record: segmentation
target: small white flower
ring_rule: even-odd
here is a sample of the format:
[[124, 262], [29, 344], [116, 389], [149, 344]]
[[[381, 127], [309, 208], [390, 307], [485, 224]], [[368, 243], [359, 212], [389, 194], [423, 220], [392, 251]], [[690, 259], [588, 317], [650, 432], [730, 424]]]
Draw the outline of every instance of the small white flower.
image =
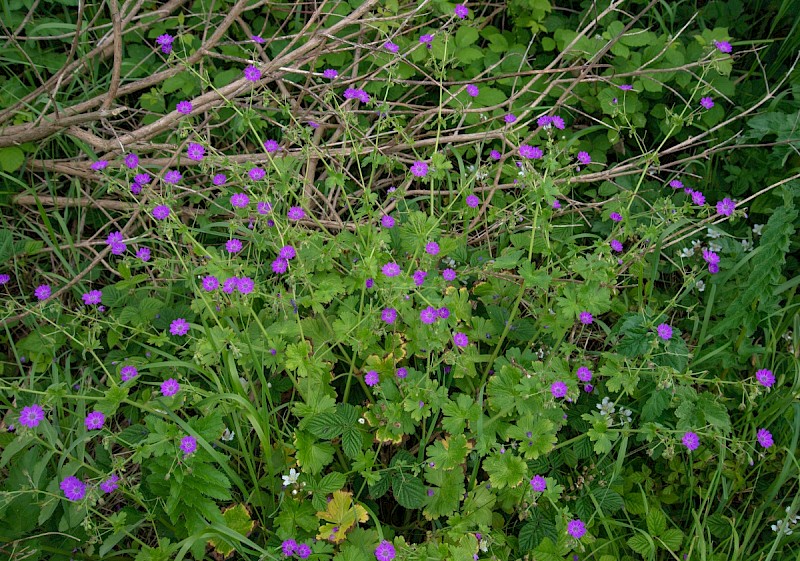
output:
[[469, 166], [468, 164], [468, 169], [470, 172], [474, 172], [475, 170], [475, 166], [474, 164], [470, 164]]
[[518, 173], [518, 176], [523, 177], [525, 176], [526, 172], [524, 170], [520, 170]]
[[365, 418], [361, 417], [358, 420], [359, 423], [363, 425], [364, 423], [365, 425]]
[[695, 284], [695, 286], [699, 292], [703, 292], [705, 289], [705, 285], [704, 281], [700, 280], [698, 280]]
[[488, 177], [488, 173], [484, 171], [483, 171], [476, 173], [476, 178], [480, 180], [486, 179]]
[[230, 441], [234, 439], [235, 433], [226, 427], [221, 438], [221, 440], [226, 441]]
[[682, 258], [687, 258], [691, 257], [694, 253], [694, 248], [693, 248], [685, 247], [687, 248], [683, 248], [678, 255]]
[[282, 477], [283, 481], [283, 485], [287, 487], [290, 485], [296, 484], [298, 480], [299, 474], [294, 468], [290, 468], [289, 475], [283, 475]]
[[709, 245], [709, 249], [713, 252], [717, 253], [721, 251], [722, 249], [722, 245], [716, 242], [710, 242]]
[[764, 224], [755, 224], [752, 229], [753, 233], [753, 234], [758, 236], [762, 235], [762, 230], [764, 226]]
[[744, 252], [748, 252], [753, 250], [753, 246], [751, 242], [748, 240], [744, 239], [740, 241]]
[[604, 416], [608, 415], [609, 416], [614, 414], [615, 410], [614, 404], [610, 401], [607, 396], [603, 398], [602, 402], [596, 405], [597, 408], [600, 409], [600, 414]]
[[483, 552], [487, 552], [488, 550], [488, 543], [486, 539], [481, 539], [479, 543], [479, 549]]
[[707, 228], [707, 237], [711, 239], [716, 239], [720, 237], [721, 237], [721, 233], [711, 228]]

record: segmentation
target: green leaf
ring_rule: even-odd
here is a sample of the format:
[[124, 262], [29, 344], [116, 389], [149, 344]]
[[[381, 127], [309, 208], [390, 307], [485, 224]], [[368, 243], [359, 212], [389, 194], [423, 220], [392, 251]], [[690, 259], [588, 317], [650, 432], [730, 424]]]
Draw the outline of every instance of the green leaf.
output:
[[315, 489], [321, 493], [327, 495], [343, 488], [346, 483], [347, 479], [344, 474], [337, 472], [333, 472], [324, 476], [319, 482]]
[[420, 479], [408, 473], [402, 471], [393, 475], [392, 480], [392, 489], [394, 497], [401, 506], [411, 509], [419, 508], [424, 504], [426, 496], [426, 491], [425, 486]]
[[723, 404], [719, 403], [719, 398], [706, 392], [699, 395], [697, 400], [696, 407], [702, 414], [706, 422], [726, 433], [731, 432], [731, 422], [727, 410]]
[[718, 513], [713, 513], [706, 520], [706, 526], [713, 536], [721, 540], [727, 539], [732, 534], [732, 526], [730, 520], [724, 516]]
[[296, 456], [298, 464], [307, 472], [314, 475], [318, 473], [333, 460], [334, 454], [334, 449], [332, 445], [328, 443], [321, 443], [315, 442], [314, 438], [311, 434], [297, 430], [295, 433], [294, 445], [297, 451]]
[[648, 531], [651, 535], [656, 536], [663, 534], [667, 528], [667, 521], [666, 517], [660, 509], [656, 508], [651, 508], [646, 516], [646, 520]]
[[642, 419], [644, 422], [648, 422], [656, 420], [668, 406], [670, 401], [670, 396], [668, 390], [656, 390], [652, 392], [642, 408]]
[[592, 489], [591, 493], [597, 501], [600, 507], [606, 514], [616, 512], [624, 507], [624, 501], [621, 495], [607, 487], [596, 487]]
[[477, 41], [479, 37], [479, 34], [477, 30], [472, 27], [461, 25], [456, 33], [455, 41], [457, 46], [460, 48], [468, 47]]
[[483, 466], [485, 470], [489, 475], [490, 481], [493, 487], [499, 489], [506, 487], [517, 487], [523, 480], [527, 472], [527, 466], [521, 457], [516, 456], [508, 449], [504, 454], [496, 453], [485, 460]]
[[528, 552], [539, 546], [543, 539], [548, 538], [554, 542], [558, 542], [558, 534], [556, 525], [552, 517], [548, 515], [540, 509], [536, 508], [531, 510], [531, 514], [528, 521], [521, 529], [519, 535], [519, 544], [521, 552]]
[[20, 168], [24, 162], [25, 157], [23, 151], [19, 148], [15, 146], [9, 146], [11, 147], [0, 148], [0, 167], [4, 171], [9, 172], [13, 172]]
[[312, 417], [304, 428], [308, 430], [318, 438], [323, 439], [330, 440], [339, 436], [342, 432], [344, 428], [340, 422], [339, 416], [337, 412], [330, 411]]
[[451, 470], [464, 464], [468, 453], [472, 449], [472, 445], [467, 440], [466, 436], [462, 434], [455, 437], [451, 436], [438, 440], [432, 445], [428, 446], [427, 452], [429, 462], [433, 462], [436, 468], [444, 470]]
[[647, 558], [651, 558], [655, 553], [655, 546], [650, 537], [643, 533], [638, 533], [629, 539], [627, 543], [630, 548]]
[[659, 545], [664, 547], [669, 550], [674, 552], [679, 550], [683, 541], [684, 536], [680, 529], [668, 529], [663, 535], [657, 536], [657, 538]]

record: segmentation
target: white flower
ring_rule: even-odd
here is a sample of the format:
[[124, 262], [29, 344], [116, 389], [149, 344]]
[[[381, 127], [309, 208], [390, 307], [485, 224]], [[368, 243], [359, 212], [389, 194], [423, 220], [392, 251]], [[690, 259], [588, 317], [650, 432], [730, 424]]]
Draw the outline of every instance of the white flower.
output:
[[709, 249], [713, 252], [717, 253], [721, 251], [722, 249], [722, 245], [716, 242], [710, 242], [709, 245]]
[[711, 239], [716, 239], [720, 237], [721, 237], [721, 233], [711, 228], [707, 228], [707, 237]]
[[703, 292], [705, 289], [705, 285], [704, 281], [700, 280], [698, 280], [695, 284], [695, 286], [699, 292]]
[[678, 255], [682, 258], [687, 258], [691, 257], [694, 253], [694, 248], [693, 248], [685, 247], [687, 248], [683, 248]]
[[604, 416], [608, 415], [609, 416], [614, 414], [615, 410], [614, 403], [610, 401], [607, 396], [603, 398], [602, 402], [596, 405], [597, 408], [600, 409], [600, 414]]
[[291, 468], [289, 474], [290, 475], [283, 475], [282, 477], [283, 481], [283, 485], [286, 487], [297, 483], [299, 475], [295, 468]]
[[358, 420], [359, 423], [363, 425], [364, 423], [365, 425], [365, 419], [364, 417], [360, 417]]
[[487, 552], [488, 550], [488, 543], [486, 539], [481, 539], [479, 543], [479, 549], [483, 552]]
[[764, 226], [764, 224], [755, 224], [752, 229], [753, 233], [753, 234], [758, 236], [762, 235], [762, 230]]
[[748, 240], [744, 239], [740, 241], [744, 252], [748, 252], [753, 250], [753, 246], [751, 242]]
[[791, 535], [794, 531], [788, 527], [788, 524], [785, 524], [784, 520], [778, 520], [775, 524], [771, 525], [771, 529], [775, 532], [780, 533], [787, 535]]
[[236, 433], [231, 431], [226, 427], [224, 432], [222, 436], [221, 435], [221, 440], [226, 441], [232, 441]]

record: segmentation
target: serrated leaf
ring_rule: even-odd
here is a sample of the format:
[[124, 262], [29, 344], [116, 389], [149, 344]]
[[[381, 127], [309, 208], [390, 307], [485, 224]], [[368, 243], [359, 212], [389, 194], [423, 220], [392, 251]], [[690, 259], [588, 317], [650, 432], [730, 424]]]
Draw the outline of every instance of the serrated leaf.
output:
[[345, 534], [352, 528], [356, 527], [358, 523], [366, 522], [369, 516], [366, 510], [360, 505], [352, 500], [352, 494], [344, 491], [335, 491], [329, 503], [326, 510], [317, 512], [315, 516], [330, 523], [319, 526], [319, 531], [316, 537], [321, 540], [329, 540], [337, 544], [342, 542], [345, 538]]
[[429, 462], [433, 462], [436, 468], [447, 470], [451, 470], [462, 465], [465, 461], [467, 455], [472, 448], [472, 445], [463, 434], [455, 436], [450, 435], [444, 439], [437, 440], [434, 444], [429, 446], [427, 450], [428, 458]]
[[721, 540], [727, 539], [732, 534], [732, 528], [729, 519], [719, 513], [715, 513], [706, 518], [706, 525], [713, 536]]
[[626, 541], [628, 546], [635, 551], [647, 558], [651, 558], [655, 552], [655, 546], [646, 534], [638, 533]]
[[326, 495], [333, 493], [334, 491], [341, 490], [344, 486], [347, 480], [344, 474], [337, 472], [333, 472], [324, 476], [317, 485], [315, 490]]
[[296, 455], [297, 461], [303, 470], [313, 475], [317, 474], [327, 465], [331, 462], [334, 456], [334, 448], [330, 443], [324, 442], [323, 443], [317, 442], [311, 434], [300, 431], [295, 431], [294, 445], [297, 451]]
[[660, 509], [656, 508], [651, 508], [646, 516], [646, 520], [648, 531], [651, 535], [656, 536], [660, 535], [666, 531], [667, 527], [667, 521], [666, 517]]
[[401, 506], [411, 509], [419, 508], [424, 504], [426, 496], [426, 490], [424, 484], [419, 478], [402, 471], [393, 475], [392, 480], [392, 489], [394, 497]]
[[[232, 530], [244, 536], [248, 536], [256, 523], [251, 519], [249, 511], [245, 505], [241, 504], [237, 504], [228, 508], [223, 511], [222, 515], [225, 525]], [[224, 557], [231, 555], [235, 550], [235, 544], [229, 543], [227, 539], [216, 538], [209, 541], [209, 544], [214, 548], [216, 552]]]
[[497, 453], [485, 460], [483, 466], [485, 470], [489, 475], [490, 481], [493, 487], [500, 489], [507, 487], [517, 487], [523, 480], [527, 472], [527, 466], [521, 458], [511, 453], [512, 452], [507, 450], [505, 454]]
[[342, 449], [347, 457], [353, 459], [357, 458], [362, 450], [363, 440], [362, 433], [357, 427], [348, 427], [343, 431], [342, 438]]
[[530, 551], [539, 546], [543, 539], [548, 538], [554, 542], [558, 542], [558, 533], [554, 520], [538, 509], [532, 509], [530, 519], [521, 529], [519, 535], [519, 545], [521, 552]]
[[592, 489], [591, 494], [594, 496], [601, 508], [606, 514], [615, 512], [624, 507], [624, 501], [621, 495], [614, 491], [606, 487], [596, 487]]
[[336, 412], [330, 411], [312, 417], [308, 422], [304, 428], [308, 430], [315, 436], [321, 439], [330, 440], [337, 437], [342, 433], [343, 427], [340, 421], [340, 417]]
[[649, 422], [656, 420], [668, 406], [670, 401], [670, 396], [668, 390], [656, 390], [652, 392], [642, 408], [642, 421]]
[[668, 530], [656, 538], [660, 546], [674, 552], [679, 550], [683, 541], [683, 533], [678, 529], [673, 528]]

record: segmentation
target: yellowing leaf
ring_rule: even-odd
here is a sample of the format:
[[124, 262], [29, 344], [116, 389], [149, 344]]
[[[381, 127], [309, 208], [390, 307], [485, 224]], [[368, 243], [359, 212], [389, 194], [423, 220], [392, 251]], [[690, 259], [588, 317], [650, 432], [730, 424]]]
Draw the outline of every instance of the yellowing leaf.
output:
[[352, 528], [356, 527], [359, 522], [366, 522], [369, 516], [366, 510], [360, 505], [353, 502], [351, 493], [343, 491], [335, 491], [331, 500], [328, 504], [326, 510], [317, 512], [315, 516], [330, 523], [320, 526], [317, 538], [339, 544], [345, 539], [345, 534]]

